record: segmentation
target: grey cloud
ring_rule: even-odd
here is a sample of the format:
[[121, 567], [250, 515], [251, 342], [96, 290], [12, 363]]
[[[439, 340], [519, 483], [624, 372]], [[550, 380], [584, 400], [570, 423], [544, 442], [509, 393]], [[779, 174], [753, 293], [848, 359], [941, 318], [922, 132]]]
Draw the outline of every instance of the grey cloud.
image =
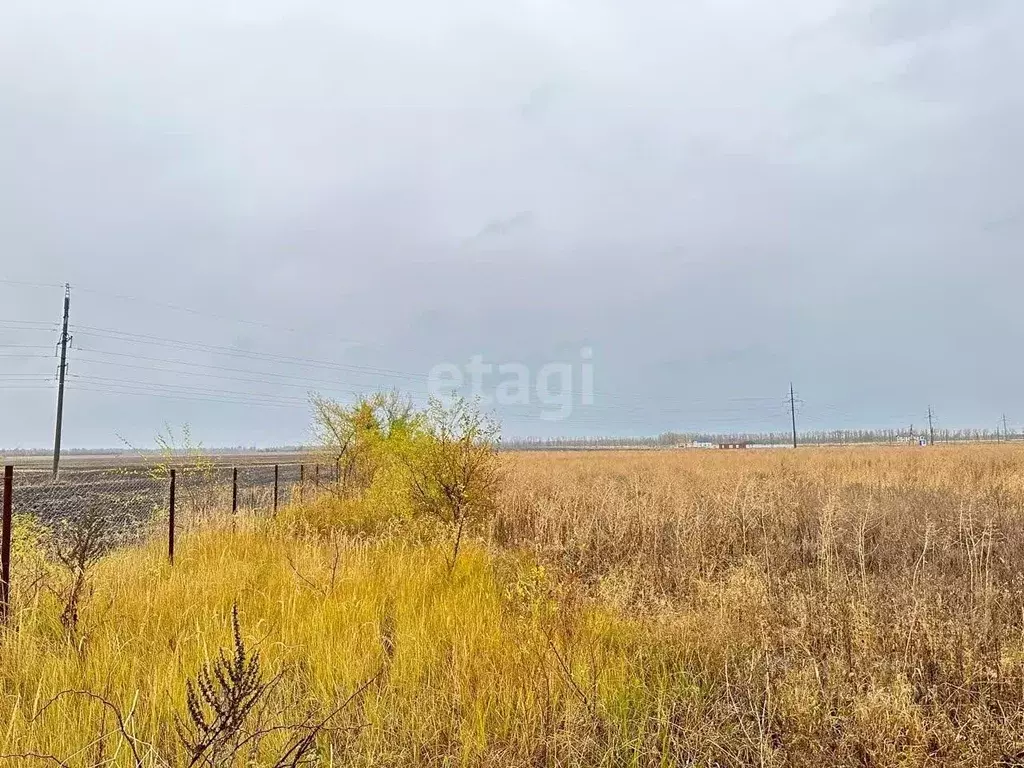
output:
[[912, 41], [940, 34], [956, 32], [975, 24], [983, 24], [1003, 10], [1009, 10], [1016, 4], [1009, 0], [977, 0], [967, 3], [956, 0], [888, 0], [867, 5], [867, 9], [861, 11], [865, 30], [869, 37], [888, 43]]
[[[1013, 300], [1024, 273], [1020, 259], [1023, 102], [1012, 83], [1024, 62], [1018, 43], [1024, 9], [1009, 0], [862, 3], [812, 0], [697, 2], [416, 3], [400, 0], [354, 6], [314, 1], [234, 4], [101, 2], [45, 5], [18, 0], [0, 10], [0, 172], [0, 276], [91, 287], [140, 298], [135, 303], [75, 292], [74, 314], [81, 324], [393, 370], [424, 372], [434, 363], [483, 353], [492, 359], [542, 361], [590, 343], [601, 386], [643, 409], [556, 425], [510, 419], [511, 433], [637, 431], [703, 426], [701, 413], [682, 419], [668, 409], [679, 400], [779, 393], [795, 377], [809, 402], [829, 403], [851, 423], [868, 424], [918, 411], [927, 397], [954, 422], [1013, 407], [1024, 369], [1009, 361], [995, 380], [983, 368], [1022, 340]], [[264, 413], [171, 401], [117, 400], [81, 392], [67, 433], [71, 442], [110, 443], [115, 429], [143, 442], [166, 420], [190, 420], [206, 443], [289, 442], [305, 435], [304, 412]], [[49, 293], [0, 285], [0, 317], [51, 319], [60, 300]], [[51, 417], [47, 394], [23, 393], [13, 441], [45, 443]], [[156, 301], [194, 307], [219, 317], [161, 310]], [[16, 368], [52, 373], [52, 360], [39, 360]], [[774, 414], [754, 412], [750, 427], [772, 426]], [[355, 385], [397, 382], [352, 374]]]

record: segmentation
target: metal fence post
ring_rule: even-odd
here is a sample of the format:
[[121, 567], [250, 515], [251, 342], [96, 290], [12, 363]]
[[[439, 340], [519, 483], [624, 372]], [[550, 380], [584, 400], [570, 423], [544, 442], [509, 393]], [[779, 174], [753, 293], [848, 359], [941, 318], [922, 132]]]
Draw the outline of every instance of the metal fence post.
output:
[[275, 464], [274, 469], [273, 503], [273, 512], [276, 516], [278, 509], [279, 477], [279, 465]]
[[320, 476], [319, 465], [317, 462], [314, 469], [314, 487], [319, 489], [320, 480]]
[[237, 467], [233, 467], [232, 492], [232, 512], [237, 513], [238, 479], [238, 471]]
[[170, 472], [169, 505], [168, 553], [169, 563], [173, 566], [174, 562], [175, 548], [175, 507], [176, 485], [176, 470], [172, 468]]
[[6, 465], [4, 471], [2, 514], [2, 532], [0, 532], [0, 620], [6, 623], [10, 613], [10, 567], [12, 523], [13, 465]]

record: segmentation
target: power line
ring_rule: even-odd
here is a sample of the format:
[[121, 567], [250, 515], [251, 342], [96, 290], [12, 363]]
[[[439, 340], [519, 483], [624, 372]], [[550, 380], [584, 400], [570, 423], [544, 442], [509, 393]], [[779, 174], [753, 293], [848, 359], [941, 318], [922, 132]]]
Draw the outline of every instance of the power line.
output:
[[274, 400], [280, 402], [294, 402], [304, 404], [308, 402], [306, 398], [287, 395], [276, 395], [268, 393], [220, 389], [176, 384], [162, 384], [157, 382], [74, 374], [70, 377], [76, 381], [100, 383], [105, 386], [127, 385], [137, 388], [146, 388], [159, 392], [182, 392], [188, 394], [240, 397], [264, 400]]
[[[749, 423], [754, 415], [770, 417], [773, 411], [750, 412], [738, 414], [722, 410], [689, 410], [660, 407], [626, 406], [577, 406], [569, 404], [578, 420], [592, 414], [594, 418], [605, 418], [608, 413], [629, 416], [648, 415], [653, 413], [693, 418], [697, 417], [712, 418], [720, 422]], [[297, 403], [308, 403], [306, 399], [300, 397], [261, 392], [230, 390], [189, 385], [165, 384], [159, 382], [121, 379], [89, 375], [75, 374], [71, 377], [76, 381], [98, 382], [108, 386], [124, 384], [159, 392], [181, 392], [211, 396], [245, 397]], [[555, 402], [548, 403], [534, 402], [525, 404], [494, 404], [495, 408], [502, 411], [520, 410], [535, 413], [541, 411], [556, 409], [563, 404]], [[250, 380], [254, 383], [302, 388], [300, 385]], [[124, 366], [173, 373], [165, 369], [154, 369], [144, 366]], [[242, 381], [249, 381], [235, 377], [210, 377]], [[342, 394], [360, 395], [359, 391], [349, 390]], [[202, 376], [191, 372], [179, 372]]]
[[[219, 370], [265, 377], [272, 377], [289, 381], [298, 381], [335, 386], [358, 386], [350, 382], [343, 382], [264, 371], [260, 371], [181, 360], [94, 349], [80, 346], [78, 350], [105, 356], [139, 359], [203, 369]], [[686, 408], [669, 409], [662, 406], [635, 406], [627, 407], [614, 405], [606, 406], [584, 406], [589, 410], [603, 411], [616, 410], [623, 410], [642, 413], [658, 412], [665, 413], [672, 411], [694, 415], [708, 416], [714, 413], [730, 413], [741, 412], [770, 414], [774, 409], [766, 409], [756, 403], [775, 402], [777, 398], [759, 397], [738, 397], [727, 399], [745, 405], [726, 408], [709, 409], [692, 405]], [[144, 337], [146, 341], [166, 342], [177, 348], [189, 349], [194, 347], [203, 351], [213, 348], [219, 351], [259, 359], [265, 355], [202, 344], [195, 344], [125, 332], [111, 332], [112, 336], [117, 335], [130, 337], [127, 341], [133, 341], [136, 336]], [[119, 364], [125, 367], [189, 375], [198, 375], [192, 372], [125, 364]], [[283, 383], [248, 378], [244, 381], [258, 381], [263, 384], [293, 386]], [[92, 362], [103, 365], [119, 365], [111, 362], [84, 358], [84, 362]], [[289, 358], [299, 360], [305, 364], [311, 362], [310, 368], [325, 362], [323, 361], [309, 361], [299, 358]], [[343, 367], [339, 364], [325, 363], [328, 368]], [[212, 376], [210, 377], [231, 380], [237, 377]], [[543, 404], [533, 410], [544, 410]], [[266, 355], [272, 359], [279, 357], [275, 355]], [[350, 394], [360, 394], [355, 391], [349, 391]], [[97, 329], [105, 332], [109, 329]], [[699, 401], [687, 401], [693, 403]]]
[[[114, 293], [92, 288], [86, 288], [76, 284], [76, 290], [103, 296], [117, 300], [144, 303], [148, 306], [156, 306], [196, 316], [205, 317], [295, 334], [309, 334], [307, 330], [275, 325], [261, 321], [246, 319], [197, 309], [187, 306], [123, 294]], [[339, 336], [335, 334], [318, 331], [320, 335], [350, 344], [365, 346], [370, 346], [366, 342]]]
[[59, 331], [59, 326], [54, 323], [43, 324], [41, 323], [24, 323], [18, 324], [8, 321], [0, 321], [0, 330], [9, 331], [14, 331], [20, 333], [39, 333], [46, 332], [53, 333]]
[[100, 394], [125, 395], [141, 396], [149, 398], [217, 404], [228, 404], [241, 405], [247, 407], [271, 407], [297, 409], [306, 407], [290, 403], [269, 402], [242, 400], [236, 400], [225, 398], [209, 398], [186, 395], [164, 394], [147, 391], [141, 391], [126, 387], [112, 388], [96, 387], [89, 385], [75, 387], [77, 390]]
[[197, 351], [243, 358], [301, 365], [308, 367], [319, 367], [384, 376], [412, 379], [429, 380], [429, 375], [387, 369], [325, 361], [271, 353], [257, 352], [196, 342], [188, 342], [143, 334], [136, 334], [109, 329], [75, 325], [75, 330], [93, 336], [119, 341], [139, 343], [193, 351]]
[[[100, 350], [78, 346], [77, 351], [106, 356], [113, 356], [205, 369], [247, 374], [320, 384], [351, 386], [357, 386], [348, 382], [341, 382], [325, 379], [318, 379], [268, 371], [260, 371], [179, 360]], [[117, 365], [128, 367], [177, 373], [187, 375], [204, 375], [191, 372], [118, 363], [87, 358], [80, 358], [84, 362], [106, 365]], [[278, 382], [263, 382], [269, 384]]]
[[[421, 383], [430, 381], [430, 375], [386, 368], [350, 364], [235, 348], [91, 326], [75, 326], [76, 330], [95, 337], [128, 344], [148, 344], [204, 354], [221, 355], [267, 363], [342, 371], [356, 375], [395, 379]], [[607, 414], [629, 415], [680, 414], [688, 418], [712, 419], [719, 423], [749, 422], [758, 418], [769, 418], [784, 401], [773, 397], [742, 397], [718, 398], [714, 402], [733, 403], [728, 407], [709, 408], [698, 405], [702, 401], [691, 398], [671, 399], [657, 397], [659, 404], [635, 404], [579, 405], [571, 402], [574, 420], [589, 419], [609, 421]], [[338, 386], [358, 386], [349, 382], [341, 382], [267, 371], [257, 371], [110, 351], [86, 349], [94, 355], [116, 356], [205, 370], [219, 370], [247, 375], [245, 379], [235, 377], [84, 358], [82, 362], [157, 372], [281, 387], [302, 388], [301, 382]], [[176, 394], [247, 398], [245, 402], [264, 401], [274, 396], [262, 393], [184, 386], [165, 385], [149, 382], [76, 376], [76, 384], [85, 381], [106, 382], [108, 387], [133, 387], [144, 390], [133, 394], [159, 396]], [[129, 301], [137, 301], [186, 313], [292, 333], [309, 333], [307, 331], [198, 310], [190, 307], [88, 288], [78, 288], [83, 292]], [[51, 322], [29, 320], [0, 321], [0, 326], [11, 330], [41, 332], [55, 330]], [[561, 402], [531, 402], [527, 404], [499, 405], [500, 410], [527, 410], [534, 413], [561, 407]], [[0, 279], [6, 284], [59, 289], [59, 284], [33, 283]], [[627, 402], [635, 396], [604, 392], [593, 392], [601, 397]], [[795, 425], [796, 406], [804, 406], [795, 396], [791, 388], [788, 406]], [[299, 398], [283, 396], [274, 402], [306, 402]], [[685, 402], [684, 408], [668, 408], [662, 402]], [[569, 398], [583, 393], [563, 391], [558, 394]], [[318, 332], [319, 337], [332, 337], [329, 333]], [[26, 349], [49, 349], [24, 345]], [[352, 339], [344, 340], [356, 344], [365, 344]], [[346, 394], [360, 394], [347, 389]]]
[[[299, 400], [283, 401], [264, 399], [243, 399], [221, 396], [204, 396], [200, 393], [193, 393], [186, 391], [178, 393], [130, 385], [112, 383], [104, 386], [76, 383], [75, 391], [117, 395], [127, 394], [135, 396], [179, 401], [264, 407], [275, 407], [295, 409], [305, 409], [305, 403]], [[580, 410], [575, 412], [566, 420], [572, 420], [575, 424], [588, 423], [606, 426], [639, 426], [643, 423], [632, 417], [610, 418]], [[736, 418], [727, 419], [720, 418], [715, 420], [715, 425], [698, 431], [711, 432], [724, 425], [749, 425], [749, 418]], [[535, 412], [551, 406], [533, 405], [525, 406], [501, 406], [502, 410], [523, 409]]]
[[65, 287], [65, 284], [56, 284], [6, 279], [0, 278], [0, 284], [4, 284], [21, 287], [50, 288], [60, 289]]
[[[358, 365], [232, 348], [198, 342], [190, 342], [146, 334], [138, 334], [110, 329], [76, 325], [74, 328], [78, 334], [125, 343], [136, 343], [181, 350], [223, 355], [241, 359], [292, 365], [316, 369], [335, 370], [381, 378], [395, 378], [428, 383], [432, 377], [426, 374], [392, 369]], [[781, 402], [780, 398], [760, 396], [717, 398], [714, 402], [761, 403]], [[185, 361], [150, 357], [149, 360], [195, 366], [200, 364]], [[593, 395], [616, 399], [628, 399], [626, 395], [595, 391]], [[127, 356], [127, 354], [94, 349], [79, 348], [100, 354]], [[277, 376], [284, 375], [270, 372], [259, 372], [222, 368], [238, 372]], [[688, 398], [678, 399], [674, 398], [666, 402], [684, 402], [690, 404], [704, 401]], [[573, 391], [565, 394], [578, 396], [583, 393]]]
[[[115, 380], [103, 380], [107, 383], [93, 384], [94, 379], [85, 378], [85, 384], [77, 384], [79, 377], [74, 377], [76, 381], [76, 391], [118, 395], [123, 394], [179, 401], [291, 408], [305, 408], [305, 402], [298, 398], [276, 399], [267, 396], [247, 397], [232, 396], [226, 390], [222, 396], [213, 390], [186, 389], [170, 390], [146, 383], [126, 383]], [[611, 419], [606, 417], [577, 410], [570, 418], [576, 423], [593, 423], [611, 426], [621, 425], [632, 426], [640, 424], [639, 420], [627, 418]], [[716, 419], [717, 425], [732, 424], [749, 424], [749, 419]], [[527, 406], [502, 406], [503, 410], [524, 409], [532, 411], [543, 410], [545, 406], [535, 405]]]

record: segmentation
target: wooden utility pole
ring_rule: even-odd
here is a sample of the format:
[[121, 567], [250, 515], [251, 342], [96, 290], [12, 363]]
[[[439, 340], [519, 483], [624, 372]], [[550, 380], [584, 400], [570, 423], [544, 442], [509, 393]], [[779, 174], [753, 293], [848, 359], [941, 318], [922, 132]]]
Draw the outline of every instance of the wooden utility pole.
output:
[[2, 526], [0, 526], [0, 622], [6, 623], [10, 613], [10, 573], [11, 555], [12, 517], [13, 466], [9, 465], [4, 467], [2, 497]]
[[934, 437], [933, 416], [933, 412], [930, 404], [928, 410], [929, 432], [929, 444], [934, 446]]
[[790, 390], [790, 402], [791, 408], [792, 430], [792, 435], [793, 447], [794, 449], [798, 447], [797, 429], [795, 415], [795, 396], [792, 382], [791, 381]]
[[65, 380], [67, 364], [68, 329], [70, 300], [70, 286], [66, 283], [63, 313], [63, 323], [60, 341], [60, 364], [58, 373], [59, 379], [53, 462], [53, 476], [55, 480], [58, 474], [60, 456]]

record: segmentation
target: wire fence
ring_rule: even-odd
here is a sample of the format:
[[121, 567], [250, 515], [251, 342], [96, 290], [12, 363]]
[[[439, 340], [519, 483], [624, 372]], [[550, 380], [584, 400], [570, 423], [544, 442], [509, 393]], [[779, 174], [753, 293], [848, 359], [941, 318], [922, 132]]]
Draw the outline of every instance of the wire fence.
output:
[[130, 466], [63, 470], [56, 478], [49, 470], [5, 466], [0, 531], [0, 620], [9, 612], [11, 573], [11, 540], [15, 518], [28, 517], [48, 529], [58, 558], [85, 547], [109, 549], [137, 542], [155, 534], [166, 534], [169, 560], [173, 565], [176, 533], [220, 513], [270, 515], [305, 494], [326, 491], [340, 482], [338, 465], [292, 463], [221, 466], [199, 462], [192, 466]]

